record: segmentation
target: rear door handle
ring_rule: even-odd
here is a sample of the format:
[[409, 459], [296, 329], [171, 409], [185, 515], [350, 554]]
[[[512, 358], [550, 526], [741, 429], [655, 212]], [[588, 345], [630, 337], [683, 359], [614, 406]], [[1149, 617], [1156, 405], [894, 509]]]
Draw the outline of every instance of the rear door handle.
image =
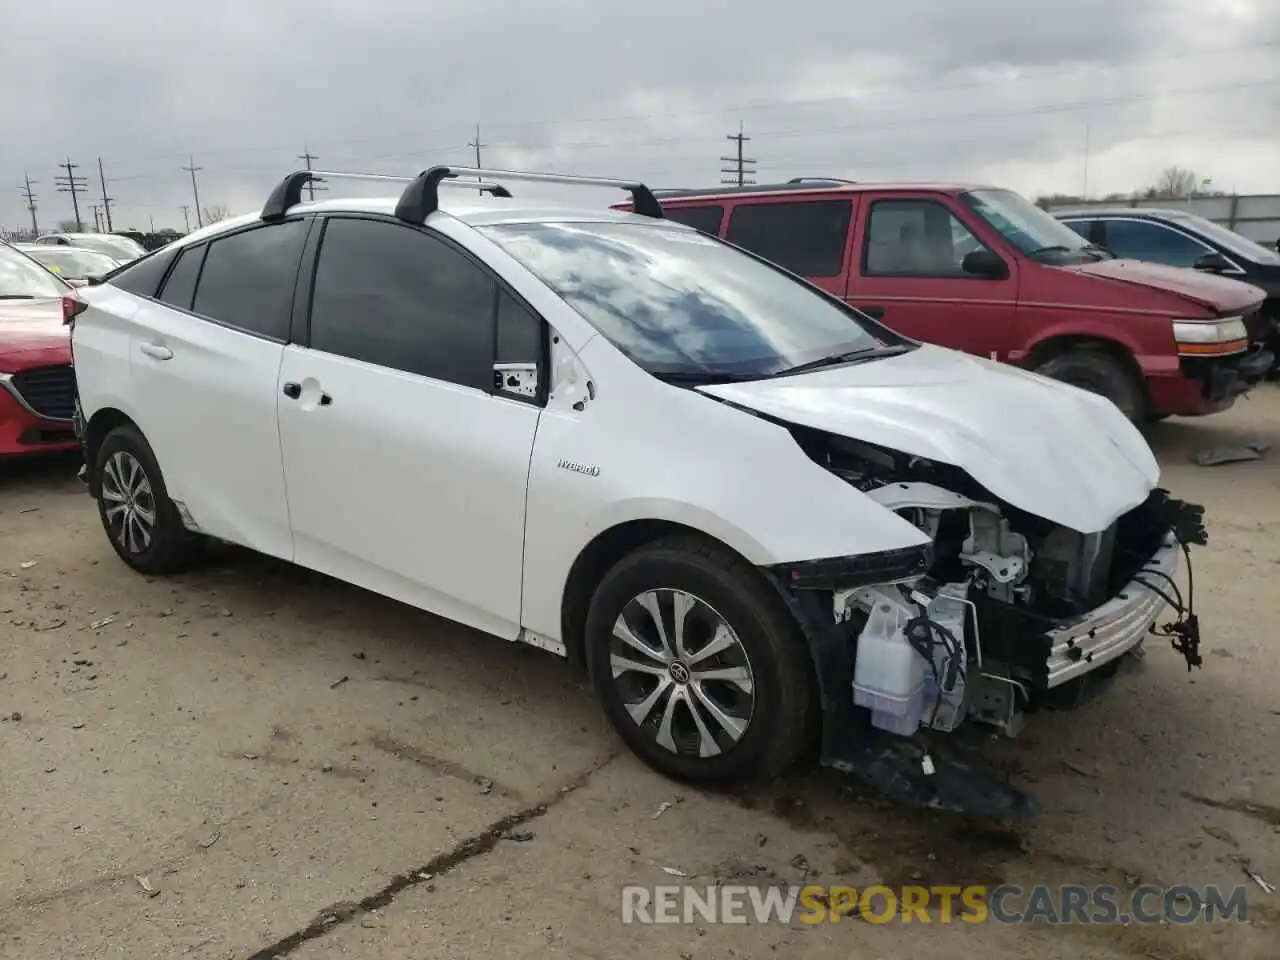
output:
[[162, 345], [150, 343], [144, 343], [139, 346], [142, 353], [156, 360], [166, 360], [173, 358], [173, 353], [169, 348]]
[[878, 320], [883, 319], [885, 312], [885, 307], [878, 305], [871, 306], [858, 306], [857, 309], [874, 319]]

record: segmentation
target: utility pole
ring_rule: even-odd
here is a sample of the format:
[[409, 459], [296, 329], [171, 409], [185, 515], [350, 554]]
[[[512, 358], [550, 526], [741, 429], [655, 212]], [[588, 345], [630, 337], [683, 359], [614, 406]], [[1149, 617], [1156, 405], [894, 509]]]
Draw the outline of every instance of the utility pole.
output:
[[101, 204], [90, 204], [90, 209], [94, 218], [94, 231], [101, 233], [101, 219], [100, 215], [101, 209]]
[[[475, 128], [475, 140], [466, 144], [470, 147], [473, 147], [475, 152], [475, 167], [478, 169], [482, 168], [481, 152], [481, 148], [488, 145], [481, 143], [479, 123]], [[478, 194], [483, 196], [485, 190], [479, 189]], [[478, 180], [482, 180], [482, 177], [477, 177]]]
[[183, 213], [185, 232], [190, 234], [189, 217], [189, 211], [190, 207], [186, 204], [182, 204], [181, 207]]
[[197, 221], [199, 227], [203, 225], [197, 184], [196, 173], [201, 171], [202, 168], [195, 166], [193, 157], [189, 154], [189, 165], [182, 169], [190, 174], [193, 190], [195, 211], [197, 215]]
[[721, 183], [742, 187], [748, 184], [754, 184], [755, 180], [747, 175], [754, 174], [755, 160], [744, 157], [744, 146], [751, 138], [744, 135], [742, 121], [737, 135], [728, 135], [726, 138], [737, 143], [736, 156], [721, 156], [722, 162], [734, 165], [730, 167], [722, 167], [721, 173], [732, 175], [728, 178], [722, 178]]
[[[304, 145], [304, 154], [296, 157], [305, 161], [305, 169], [309, 171], [313, 170], [312, 162], [320, 159], [318, 156], [310, 154], [308, 145]], [[322, 191], [327, 188], [322, 186], [316, 187], [314, 179], [307, 182], [307, 187], [310, 201], [315, 201], [315, 193], [317, 189]]]
[[58, 166], [67, 171], [65, 176], [60, 174], [55, 177], [58, 192], [66, 192], [71, 194], [77, 232], [82, 231], [83, 227], [78, 202], [78, 194], [87, 191], [87, 182], [84, 177], [74, 174], [74, 170], [79, 168], [78, 164], [72, 163], [68, 157], [65, 162]]
[[39, 235], [39, 231], [36, 214], [37, 209], [36, 202], [37, 197], [32, 192], [32, 182], [28, 174], [24, 173], [25, 186], [20, 188], [25, 195], [27, 203], [27, 208], [30, 214], [32, 227], [33, 239]]
[[103, 165], [101, 157], [97, 157], [97, 162], [102, 193], [101, 200], [107, 232], [112, 232], [114, 231], [111, 215], [111, 209], [110, 205], [113, 200], [107, 194], [106, 182], [103, 170]]

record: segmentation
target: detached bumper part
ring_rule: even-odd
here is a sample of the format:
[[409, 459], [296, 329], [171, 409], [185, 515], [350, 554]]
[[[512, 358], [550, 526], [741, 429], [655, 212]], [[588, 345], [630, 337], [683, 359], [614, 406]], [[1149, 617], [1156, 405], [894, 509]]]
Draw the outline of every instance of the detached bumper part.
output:
[[1235, 398], [1247, 392], [1263, 380], [1275, 362], [1275, 353], [1258, 344], [1249, 352], [1233, 358], [1216, 361], [1209, 366], [1205, 382], [1206, 397], [1213, 401]]

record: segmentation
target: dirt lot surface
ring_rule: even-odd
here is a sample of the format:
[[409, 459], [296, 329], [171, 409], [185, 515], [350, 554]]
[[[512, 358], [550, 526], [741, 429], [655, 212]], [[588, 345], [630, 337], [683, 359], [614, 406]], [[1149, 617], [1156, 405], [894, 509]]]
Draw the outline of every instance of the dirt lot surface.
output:
[[[0, 465], [0, 958], [263, 958], [648, 957], [689, 958], [954, 956], [962, 945], [992, 960], [1035, 958], [1280, 958], [1280, 893], [1267, 894], [1244, 875], [1244, 865], [1280, 885], [1280, 590], [1280, 389], [1269, 387], [1225, 416], [1161, 424], [1153, 436], [1174, 493], [1207, 505], [1211, 545], [1196, 552], [1197, 598], [1205, 633], [1205, 668], [1194, 673], [1161, 641], [1101, 699], [1074, 713], [1034, 716], [1020, 741], [989, 744], [989, 756], [1037, 794], [1041, 816], [1011, 827], [893, 809], [831, 774], [808, 770], [739, 795], [714, 795], [676, 786], [648, 771], [619, 746], [583, 683], [553, 656], [476, 634], [330, 580], [237, 550], [218, 550], [201, 570], [170, 580], [146, 580], [116, 560], [69, 461]], [[620, 887], [674, 883], [672, 869], [706, 883], [1116, 884], [1250, 886], [1247, 924], [1021, 926], [901, 923], [623, 926]], [[1189, 463], [1199, 447], [1259, 439], [1273, 446], [1263, 461], [1202, 468]]]

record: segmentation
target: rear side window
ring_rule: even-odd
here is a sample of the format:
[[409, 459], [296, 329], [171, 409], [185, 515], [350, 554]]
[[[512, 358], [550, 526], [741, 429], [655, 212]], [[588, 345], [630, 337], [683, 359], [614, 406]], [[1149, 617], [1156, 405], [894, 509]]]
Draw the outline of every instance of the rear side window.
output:
[[[413, 228], [382, 221], [334, 217], [327, 224], [320, 247], [310, 314], [310, 348], [394, 369], [487, 391], [494, 387], [496, 281], [471, 260], [445, 242]], [[518, 354], [527, 352], [528, 344], [511, 335], [508, 348]], [[525, 361], [525, 356], [513, 355], [510, 361]]]
[[680, 206], [664, 208], [664, 214], [666, 219], [693, 227], [703, 233], [718, 237], [724, 214], [724, 207], [720, 205], [698, 205], [696, 206]]
[[282, 341], [287, 340], [295, 280], [308, 228], [307, 221], [295, 220], [251, 229], [209, 242], [195, 294], [193, 312], [247, 332]]
[[844, 272], [845, 253], [853, 203], [848, 200], [822, 200], [816, 201], [754, 203], [739, 203], [732, 212], [726, 239], [731, 243], [765, 258], [802, 277], [838, 277]]
[[159, 298], [163, 302], [185, 310], [191, 310], [197, 281], [207, 247], [203, 244], [195, 247], [189, 247], [183, 250], [163, 286]]
[[107, 281], [114, 287], [139, 296], [154, 297], [167, 270], [178, 250], [171, 249], [158, 252], [128, 265], [110, 275]]

